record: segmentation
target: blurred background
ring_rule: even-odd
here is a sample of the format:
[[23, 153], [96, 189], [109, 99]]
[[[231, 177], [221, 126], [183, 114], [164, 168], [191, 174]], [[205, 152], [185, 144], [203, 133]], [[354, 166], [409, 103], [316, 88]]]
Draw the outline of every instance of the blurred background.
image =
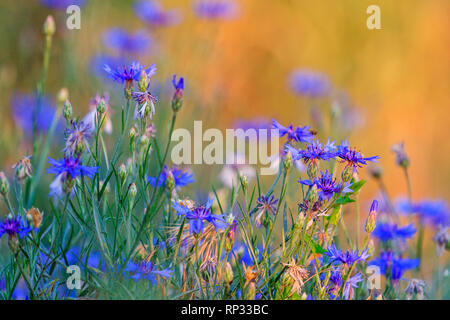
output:
[[[170, 81], [174, 73], [184, 76], [186, 83], [184, 104], [178, 127], [191, 128], [193, 120], [204, 120], [203, 127], [231, 128], [239, 121], [270, 121], [273, 117], [283, 124], [308, 125], [321, 130], [321, 140], [329, 135], [340, 140], [344, 135], [367, 156], [380, 155], [384, 180], [392, 197], [407, 195], [403, 171], [397, 167], [391, 145], [402, 141], [411, 160], [410, 171], [413, 200], [425, 198], [450, 200], [450, 146], [447, 135], [450, 122], [450, 3], [446, 0], [339, 0], [306, 1], [294, 0], [238, 0], [232, 9], [203, 12], [190, 0], [163, 0], [150, 8], [138, 1], [114, 0], [57, 1], [53, 0], [2, 0], [0, 6], [0, 111], [0, 167], [11, 176], [13, 164], [31, 150], [26, 132], [19, 125], [14, 112], [14, 96], [34, 92], [41, 76], [44, 39], [42, 24], [48, 14], [54, 15], [57, 30], [53, 42], [46, 92], [56, 105], [57, 91], [67, 86], [75, 114], [82, 116], [88, 112], [89, 100], [97, 93], [110, 92], [112, 108], [118, 110], [123, 102], [121, 86], [108, 80], [101, 67], [105, 61], [137, 60], [146, 65], [155, 63], [158, 69], [150, 87], [160, 99], [156, 110], [162, 122], [169, 117], [169, 101], [172, 91]], [[292, 73], [299, 69], [315, 72], [326, 78], [330, 89], [326, 97], [301, 94], [293, 89], [289, 79]], [[69, 30], [66, 26], [66, 7], [71, 1], [81, 5], [81, 29]], [[330, 131], [325, 120], [335, 109], [352, 111], [342, 119], [344, 130], [338, 135]], [[140, 39], [133, 49], [123, 50], [124, 44], [107, 32], [119, 27]], [[368, 5], [377, 4], [381, 10], [381, 30], [369, 30], [366, 25]], [[365, 204], [377, 194], [377, 186], [372, 181], [363, 188], [361, 198]], [[211, 181], [203, 176], [196, 179], [208, 190]], [[368, 178], [367, 170], [362, 170], [362, 178]]]

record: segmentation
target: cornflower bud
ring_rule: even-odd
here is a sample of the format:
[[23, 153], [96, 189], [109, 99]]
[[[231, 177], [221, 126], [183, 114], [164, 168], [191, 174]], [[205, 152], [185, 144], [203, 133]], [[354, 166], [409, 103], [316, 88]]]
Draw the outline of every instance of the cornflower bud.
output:
[[142, 135], [139, 140], [139, 151], [142, 155], [143, 154], [147, 151], [148, 144], [149, 142], [149, 138], [145, 135]]
[[30, 159], [32, 157], [28, 156], [27, 156], [18, 161], [13, 167], [15, 170], [15, 174], [17, 179], [21, 182], [26, 179], [32, 176], [33, 171]]
[[0, 194], [4, 196], [6, 196], [9, 192], [9, 183], [7, 178], [4, 172], [0, 172]]
[[232, 267], [230, 263], [228, 261], [225, 266], [224, 279], [227, 285], [230, 285], [233, 281], [234, 276], [233, 273]]
[[126, 164], [121, 164], [118, 170], [118, 174], [121, 181], [124, 181], [127, 175], [127, 169], [125, 165]]
[[72, 118], [73, 114], [73, 110], [70, 101], [67, 99], [66, 99], [63, 106], [63, 115], [67, 122], [70, 122]]
[[314, 161], [310, 162], [307, 168], [307, 174], [309, 179], [312, 180], [317, 176], [318, 170], [318, 166], [317, 162], [312, 162]]
[[241, 183], [244, 191], [247, 190], [248, 186], [248, 180], [247, 176], [243, 175], [241, 176], [240, 177]]
[[396, 164], [406, 169], [409, 166], [410, 162], [409, 158], [404, 148], [404, 142], [402, 142], [397, 144], [396, 144], [391, 147], [392, 152], [394, 152], [396, 156]]
[[48, 36], [53, 36], [56, 30], [54, 18], [50, 15], [49, 14], [46, 19], [43, 26], [43, 30], [45, 35]]
[[284, 159], [283, 164], [284, 170], [287, 172], [292, 167], [293, 161], [291, 152], [288, 151]]
[[179, 78], [178, 83], [176, 80], [176, 75], [174, 75], [172, 81], [172, 83], [175, 89], [174, 95], [173, 96], [171, 105], [174, 112], [178, 112], [181, 108], [183, 104], [183, 100], [184, 82], [184, 78], [182, 77]]
[[28, 220], [29, 221], [33, 224], [34, 228], [40, 228], [43, 218], [43, 213], [41, 213], [39, 209], [32, 207], [26, 214], [26, 216]]
[[247, 289], [245, 293], [245, 299], [248, 300], [254, 300], [256, 295], [256, 284], [255, 282], [250, 282], [247, 286], [246, 285]]
[[166, 186], [170, 193], [175, 187], [175, 180], [173, 174], [171, 170], [168, 170], [167, 174], [166, 185]]
[[67, 175], [64, 180], [63, 189], [66, 194], [71, 194], [76, 182], [70, 175]]
[[136, 197], [137, 193], [137, 188], [135, 183], [132, 183], [129, 188], [129, 195], [131, 200], [132, 198], [132, 200]]
[[365, 230], [368, 234], [372, 233], [376, 226], [376, 219], [378, 207], [378, 201], [376, 200], [375, 199], [372, 203], [368, 217], [365, 224]]
[[150, 80], [145, 70], [142, 70], [142, 71], [139, 78], [138, 87], [141, 92], [147, 92], [147, 90], [149, 83]]
[[99, 114], [101, 115], [105, 113], [106, 109], [106, 104], [104, 98], [101, 98], [97, 106], [97, 109], [96, 109], [98, 113]]
[[134, 145], [136, 140], [137, 135], [137, 131], [135, 126], [132, 126], [129, 133], [130, 143], [130, 149], [133, 153], [134, 149]]
[[64, 87], [65, 88], [61, 88], [58, 93], [57, 98], [59, 104], [63, 104], [69, 97], [69, 93], [68, 89]]
[[311, 204], [316, 203], [318, 199], [318, 191], [316, 185], [313, 185], [310, 190], [308, 199]]

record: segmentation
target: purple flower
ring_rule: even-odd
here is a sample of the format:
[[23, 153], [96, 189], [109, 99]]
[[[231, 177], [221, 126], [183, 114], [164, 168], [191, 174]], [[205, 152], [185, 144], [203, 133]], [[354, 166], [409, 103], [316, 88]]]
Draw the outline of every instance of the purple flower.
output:
[[209, 199], [206, 204], [201, 206], [197, 206], [191, 209], [187, 207], [183, 206], [178, 203], [174, 201], [172, 205], [178, 215], [184, 216], [185, 218], [189, 220], [190, 232], [194, 234], [199, 234], [203, 232], [203, 221], [206, 221], [212, 223], [216, 229], [225, 229], [228, 225], [222, 215], [214, 215], [211, 211], [211, 207], [214, 201], [213, 199]]
[[126, 267], [125, 271], [132, 273], [131, 278], [137, 281], [141, 279], [148, 279], [154, 286], [156, 283], [156, 276], [160, 276], [163, 278], [171, 278], [173, 270], [167, 269], [157, 270], [155, 265], [151, 262], [142, 261], [137, 263], [133, 262], [129, 262]]
[[42, 96], [39, 109], [39, 104], [38, 95], [34, 93], [32, 94], [18, 94], [14, 95], [11, 101], [12, 112], [15, 123], [28, 134], [33, 133], [33, 124], [36, 119], [36, 130], [39, 132], [45, 132], [49, 130], [55, 114], [56, 108], [49, 96]]
[[331, 87], [328, 77], [324, 74], [309, 70], [305, 69], [300, 69], [292, 72], [289, 78], [289, 84], [293, 92], [299, 95], [310, 96], [308, 97], [315, 98], [325, 96], [329, 94]]
[[279, 133], [282, 138], [285, 135], [287, 135], [287, 141], [289, 142], [293, 140], [301, 143], [310, 142], [311, 142], [313, 138], [313, 134], [310, 131], [310, 127], [308, 126], [294, 128], [291, 124], [286, 127], [283, 126], [274, 119], [272, 121], [272, 128], [280, 130], [279, 131]]
[[130, 86], [134, 81], [139, 81], [139, 78], [142, 71], [144, 71], [147, 73], [147, 77], [149, 78], [156, 73], [156, 68], [154, 64], [153, 64], [148, 68], [142, 65], [138, 62], [133, 62], [129, 65], [124, 65], [116, 67], [111, 67], [107, 64], [105, 64], [104, 69], [109, 75], [113, 80], [121, 83], [125, 83]]
[[361, 253], [359, 253], [359, 250], [354, 251], [349, 249], [345, 254], [342, 250], [338, 250], [334, 244], [333, 244], [323, 253], [330, 258], [330, 262], [340, 264], [344, 264], [350, 266], [360, 261], [364, 261], [370, 256], [367, 248], [363, 249]]
[[412, 224], [400, 228], [396, 224], [386, 223], [378, 223], [372, 234], [375, 237], [379, 239], [384, 242], [397, 239], [405, 240], [412, 237], [416, 232], [416, 230]]
[[379, 266], [381, 274], [388, 276], [394, 283], [398, 283], [400, 280], [404, 280], [403, 275], [405, 271], [416, 268], [419, 264], [420, 260], [418, 259], [403, 259], [399, 257], [390, 251], [382, 251], [379, 257], [369, 262], [369, 265]]
[[399, 199], [396, 203], [396, 208], [399, 212], [409, 214], [418, 214], [419, 217], [422, 223], [431, 225], [437, 228], [444, 228], [450, 226], [450, 209], [447, 205], [445, 201], [440, 199], [435, 200], [431, 200], [427, 199], [419, 202], [414, 203], [411, 205], [409, 199]]
[[229, 0], [197, 0], [193, 5], [193, 9], [195, 13], [199, 18], [206, 19], [231, 19], [236, 17], [238, 13], [238, 8], [237, 4], [233, 1]]
[[47, 171], [47, 173], [53, 173], [57, 176], [62, 175], [60, 174], [68, 175], [73, 178], [80, 176], [86, 176], [90, 178], [94, 177], [98, 170], [98, 167], [82, 166], [80, 158], [66, 157], [59, 160], [55, 160], [49, 157], [49, 162], [52, 166]]
[[[342, 271], [338, 268], [333, 268], [328, 281], [326, 290], [329, 295], [331, 299], [335, 299], [336, 295], [338, 294], [341, 287], [343, 283], [342, 275]], [[343, 295], [345, 299], [354, 298], [354, 289], [358, 287], [358, 283], [362, 281], [362, 275], [358, 272], [353, 276], [348, 279], [346, 283], [343, 291]], [[320, 276], [320, 280], [324, 281], [326, 277], [326, 273], [322, 273]]]
[[71, 5], [76, 5], [80, 7], [84, 5], [85, 1], [86, 0], [40, 0], [41, 4], [44, 6], [54, 9], [61, 10], [65, 10]]
[[255, 225], [258, 229], [261, 225], [262, 214], [266, 213], [270, 215], [274, 215], [276, 211], [277, 207], [278, 199], [274, 198], [274, 196], [267, 196], [261, 195], [257, 200], [257, 205], [255, 209], [257, 213], [256, 212], [255, 219]]
[[332, 159], [336, 157], [334, 142], [327, 141], [325, 145], [321, 144], [316, 138], [316, 140], [306, 145], [306, 148], [303, 150], [298, 150], [290, 145], [286, 145], [286, 151], [290, 151], [294, 160], [302, 159], [305, 164], [314, 163], [320, 160], [324, 160], [326, 161]]
[[409, 158], [404, 148], [404, 142], [402, 142], [394, 145], [393, 144], [391, 148], [392, 152], [396, 155], [396, 161], [397, 165], [404, 167], [407, 167], [409, 164]]
[[380, 158], [379, 156], [365, 157], [358, 151], [349, 147], [348, 141], [345, 139], [341, 144], [341, 145], [337, 147], [337, 156], [345, 163], [347, 167], [352, 167], [354, 172], [356, 171], [358, 167], [362, 167], [363, 165], [367, 165], [367, 161], [372, 161], [376, 162]]
[[142, 119], [147, 115], [151, 116], [150, 117], [151, 120], [155, 113], [155, 103], [159, 100], [148, 91], [143, 92], [137, 91], [134, 92], [132, 92], [132, 98], [136, 103], [135, 114], [135, 118], [139, 118]]
[[181, 21], [181, 17], [179, 11], [175, 9], [167, 10], [163, 9], [159, 2], [155, 1], [148, 1], [142, 0], [135, 3], [134, 7], [134, 11], [137, 17], [147, 24], [151, 26], [159, 26], [163, 27], [177, 24]]
[[[170, 169], [165, 165], [162, 171], [158, 181], [158, 187], [165, 186], [167, 181], [167, 179], [169, 172], [171, 172], [173, 176], [175, 184], [175, 188], [178, 187], [183, 187], [189, 184], [194, 182], [193, 175], [194, 174], [184, 172], [174, 167]], [[158, 177], [147, 177], [147, 182], [151, 184], [154, 188], [156, 184], [156, 178]]]
[[321, 173], [320, 178], [314, 178], [314, 181], [306, 180], [299, 180], [299, 183], [311, 186], [316, 185], [317, 189], [319, 190], [318, 194], [320, 201], [327, 199], [329, 201], [334, 194], [345, 193], [350, 193], [353, 191], [348, 187], [350, 186], [348, 183], [344, 185], [342, 183], [336, 184], [336, 178], [333, 178], [332, 174], [327, 171]]
[[113, 28], [106, 31], [103, 35], [103, 41], [105, 45], [111, 49], [116, 50], [120, 52], [131, 53], [142, 53], [147, 51], [151, 43], [151, 38], [145, 31], [141, 30], [136, 31], [134, 34], [128, 32], [122, 28]]
[[19, 216], [13, 217], [10, 214], [7, 218], [0, 223], [0, 238], [5, 234], [9, 235], [9, 239], [13, 239], [17, 237], [22, 238], [26, 236], [32, 229], [31, 227], [25, 219]]
[[89, 66], [92, 70], [95, 75], [99, 77], [104, 78], [105, 74], [105, 68], [104, 70], [105, 65], [111, 66], [109, 67], [114, 70], [120, 67], [126, 65], [128, 65], [132, 62], [128, 59], [123, 57], [117, 57], [105, 54], [101, 54], [94, 56], [91, 60]]
[[89, 148], [88, 141], [91, 137], [93, 133], [93, 128], [91, 124], [86, 122], [81, 121], [78, 125], [73, 119], [71, 122], [72, 128], [66, 129], [65, 133], [67, 137], [66, 144], [65, 149], [64, 147], [64, 152], [67, 157], [73, 156], [76, 154], [81, 154], [81, 151], [85, 148]]

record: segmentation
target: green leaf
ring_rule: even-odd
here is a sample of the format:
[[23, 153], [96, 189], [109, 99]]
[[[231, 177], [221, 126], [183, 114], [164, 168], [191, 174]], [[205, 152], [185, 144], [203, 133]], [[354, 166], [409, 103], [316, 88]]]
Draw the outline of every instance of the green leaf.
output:
[[350, 198], [348, 195], [345, 195], [341, 197], [337, 200], [336, 200], [335, 204], [343, 205], [348, 203], [355, 202], [355, 200]]
[[354, 193], [360, 190], [362, 187], [366, 182], [366, 181], [362, 179], [363, 180], [361, 180], [350, 185], [349, 187]]

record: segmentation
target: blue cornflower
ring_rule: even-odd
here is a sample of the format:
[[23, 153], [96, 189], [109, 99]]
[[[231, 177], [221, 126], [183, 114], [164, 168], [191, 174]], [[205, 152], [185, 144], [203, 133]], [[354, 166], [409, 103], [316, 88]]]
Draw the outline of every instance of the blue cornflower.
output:
[[331, 86], [328, 77], [324, 74], [309, 70], [305, 69], [300, 69], [292, 72], [289, 78], [289, 84], [293, 92], [300, 95], [308, 96], [314, 98], [325, 96], [330, 92]]
[[334, 244], [333, 244], [323, 253], [330, 258], [330, 262], [340, 264], [344, 264], [350, 266], [360, 261], [365, 261], [370, 255], [367, 248], [363, 249], [360, 254], [358, 249], [357, 251], [349, 250], [344, 254], [342, 250], [338, 250]]
[[122, 28], [113, 28], [106, 31], [103, 35], [103, 41], [106, 46], [112, 49], [120, 52], [131, 53], [142, 53], [147, 51], [151, 43], [151, 39], [149, 35], [143, 30], [138, 30], [133, 34], [128, 32]]
[[91, 137], [94, 129], [90, 123], [82, 121], [79, 123], [73, 120], [71, 122], [72, 128], [66, 129], [65, 133], [67, 138], [65, 147], [64, 151], [67, 157], [74, 156], [75, 154], [79, 155], [83, 152], [85, 148], [89, 149], [88, 141]]
[[365, 157], [358, 151], [349, 147], [348, 141], [345, 139], [340, 146], [337, 146], [337, 155], [342, 161], [346, 163], [346, 167], [352, 167], [354, 172], [356, 171], [358, 167], [362, 167], [363, 165], [367, 165], [367, 161], [371, 161], [376, 162], [380, 158], [379, 156]]
[[183, 206], [178, 203], [174, 201], [172, 205], [178, 215], [186, 216], [184, 217], [189, 220], [190, 232], [193, 234], [199, 234], [203, 232], [203, 221], [206, 221], [212, 223], [216, 229], [225, 229], [228, 225], [222, 215], [214, 215], [211, 211], [211, 207], [214, 201], [213, 199], [208, 199], [207, 204], [200, 206], [196, 206], [191, 209], [187, 207]]
[[[127, 58], [122, 56], [120, 57], [116, 57], [111, 55], [105, 54], [99, 54], [92, 57], [89, 64], [90, 71], [92, 70], [96, 76], [101, 78], [105, 78], [105, 70], [104, 68], [107, 64], [113, 70], [117, 69], [122, 66], [131, 64], [131, 60]], [[109, 77], [109, 79], [114, 80]]]
[[[335, 299], [336, 295], [338, 294], [341, 287], [343, 283], [342, 275], [342, 271], [338, 268], [333, 268], [331, 271], [326, 290], [330, 297], [330, 298]], [[347, 300], [354, 297], [354, 289], [358, 287], [358, 283], [362, 281], [362, 275], [358, 272], [353, 276], [347, 279], [343, 293], [343, 297]], [[324, 281], [326, 277], [326, 273], [322, 273], [320, 276], [320, 280]]]
[[317, 161], [322, 160], [326, 161], [332, 159], [336, 157], [334, 142], [327, 141], [326, 145], [321, 144], [317, 138], [316, 140], [306, 145], [306, 149], [298, 150], [290, 145], [286, 145], [286, 149], [292, 153], [293, 160], [297, 160], [302, 159], [305, 164], [313, 163], [317, 163]]
[[85, 1], [86, 0], [40, 0], [41, 4], [44, 6], [54, 9], [62, 10], [66, 10], [70, 5], [76, 5], [80, 7], [84, 5]]
[[208, 19], [230, 19], [236, 17], [238, 10], [237, 4], [233, 1], [229, 0], [197, 0], [193, 5], [193, 9], [195, 13], [199, 18]]
[[293, 140], [302, 143], [308, 142], [312, 141], [313, 137], [313, 135], [310, 131], [310, 126], [299, 127], [295, 128], [291, 125], [289, 125], [286, 127], [283, 126], [274, 119], [272, 121], [272, 128], [274, 129], [278, 129], [281, 137], [287, 135], [287, 141], [289, 142]]
[[[194, 174], [184, 172], [174, 167], [170, 169], [165, 165], [162, 171], [158, 181], [158, 187], [165, 186], [167, 181], [167, 179], [169, 172], [171, 172], [173, 176], [175, 185], [175, 189], [177, 187], [183, 187], [189, 184], [194, 182], [193, 175]], [[157, 177], [147, 177], [147, 182], [151, 184], [154, 188], [155, 186]]]
[[148, 68], [142, 65], [138, 62], [133, 62], [129, 65], [124, 65], [120, 66], [112, 67], [105, 63], [104, 69], [110, 76], [113, 80], [118, 82], [125, 83], [130, 86], [134, 81], [139, 81], [139, 78], [142, 71], [146, 72], [148, 78], [149, 78], [156, 73], [156, 68], [154, 64], [153, 64]]
[[24, 130], [27, 134], [31, 134], [33, 131], [33, 126], [35, 120], [36, 122], [36, 130], [39, 132], [45, 132], [49, 130], [56, 111], [56, 107], [49, 96], [42, 96], [40, 103], [40, 108], [38, 108], [39, 102], [37, 94], [33, 93], [34, 94], [18, 94], [14, 95], [11, 101], [11, 106], [14, 120], [17, 125]]
[[90, 178], [94, 177], [98, 170], [98, 167], [83, 166], [80, 158], [66, 157], [59, 160], [55, 160], [49, 157], [49, 162], [52, 166], [47, 171], [47, 173], [53, 173], [57, 176], [64, 175], [68, 175], [72, 178], [75, 178], [79, 176], [86, 176]]
[[258, 229], [261, 225], [262, 214], [266, 213], [270, 215], [274, 215], [276, 211], [278, 201], [279, 200], [273, 197], [275, 196], [267, 196], [261, 195], [257, 200], [257, 204], [256, 208], [257, 212], [255, 216], [255, 225]]
[[450, 227], [450, 209], [444, 200], [424, 200], [419, 202], [415, 203], [411, 207], [408, 200], [403, 206], [404, 211], [411, 213], [418, 213], [420, 220], [424, 223], [430, 224], [437, 228], [442, 227], [440, 228]]
[[395, 224], [387, 223], [378, 223], [373, 231], [372, 235], [384, 242], [396, 239], [400, 239], [404, 240], [412, 237], [416, 233], [416, 229], [415, 229], [413, 224], [408, 225], [404, 227], [399, 227]]
[[17, 237], [22, 238], [26, 236], [27, 234], [31, 232], [32, 228], [27, 221], [23, 218], [19, 216], [13, 217], [9, 214], [7, 218], [0, 223], [0, 239], [4, 234], [8, 234], [10, 240]]
[[148, 1], [142, 0], [135, 3], [134, 7], [134, 11], [137, 17], [147, 24], [151, 26], [161, 26], [161, 27], [174, 25], [179, 23], [181, 21], [181, 17], [179, 11], [175, 9], [167, 10], [163, 9], [159, 2], [155, 1]]
[[316, 185], [318, 192], [319, 199], [322, 201], [326, 199], [329, 201], [334, 194], [345, 193], [349, 193], [354, 192], [350, 188], [350, 183], [343, 184], [343, 183], [336, 184], [336, 178], [333, 178], [332, 173], [328, 173], [328, 170], [320, 173], [320, 177], [316, 177], [313, 181], [309, 180], [299, 180], [299, 183], [310, 186]]
[[177, 82], [177, 76], [175, 75], [173, 75], [172, 82], [174, 88], [176, 92], [179, 91], [181, 91], [181, 95], [184, 89], [184, 78], [182, 77], [179, 78]]
[[155, 265], [149, 261], [144, 261], [136, 263], [134, 262], [129, 262], [126, 267], [125, 271], [132, 273], [133, 274], [129, 277], [138, 281], [143, 278], [149, 280], [154, 286], [156, 283], [156, 276], [160, 276], [166, 279], [171, 277], [173, 270], [167, 269], [157, 270]]
[[389, 276], [394, 283], [398, 283], [399, 280], [404, 280], [403, 275], [405, 271], [416, 268], [419, 264], [420, 260], [418, 259], [409, 259], [407, 258], [403, 259], [399, 257], [390, 251], [382, 251], [379, 257], [369, 262], [369, 265], [374, 265], [379, 267], [381, 274]]

